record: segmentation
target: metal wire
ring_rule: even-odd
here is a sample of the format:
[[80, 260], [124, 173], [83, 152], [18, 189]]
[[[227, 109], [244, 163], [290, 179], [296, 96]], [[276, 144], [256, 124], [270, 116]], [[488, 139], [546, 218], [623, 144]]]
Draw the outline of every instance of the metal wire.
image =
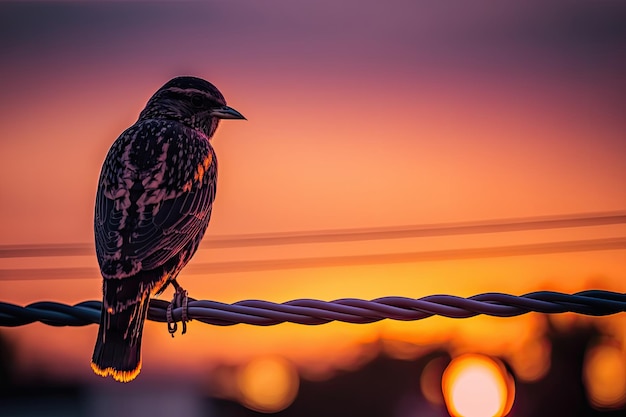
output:
[[[314, 299], [297, 299], [280, 304], [261, 300], [245, 300], [230, 304], [214, 301], [189, 299], [187, 314], [189, 318], [213, 325], [228, 326], [241, 323], [264, 326], [288, 322], [310, 325], [317, 325], [335, 321], [354, 323], [370, 323], [385, 319], [402, 320], [418, 320], [437, 315], [453, 318], [467, 318], [482, 314], [500, 317], [510, 317], [532, 312], [553, 314], [567, 312], [597, 316], [610, 315], [626, 311], [626, 294], [600, 290], [589, 290], [572, 294], [544, 291], [530, 293], [520, 296], [498, 293], [485, 293], [466, 298], [448, 295], [432, 295], [416, 299], [401, 297], [384, 297], [369, 301], [360, 299], [345, 298], [328, 302]], [[85, 301], [72, 306], [54, 302], [36, 302], [23, 307], [8, 303], [0, 302], [0, 326], [16, 327], [39, 321], [50, 326], [83, 326], [99, 322], [101, 306], [100, 301]], [[147, 319], [159, 322], [167, 322], [166, 313], [169, 302], [152, 298]], [[181, 321], [182, 308], [174, 308], [173, 321]]]
[[[511, 232], [534, 230], [543, 230], [626, 224], [626, 210], [615, 211], [567, 214], [563, 215], [524, 217], [462, 222], [394, 226], [390, 227], [354, 228], [327, 230], [308, 230], [280, 233], [265, 233], [213, 236], [204, 237], [199, 249], [234, 248], [302, 244], [347, 242], [426, 237]], [[95, 248], [91, 243], [33, 244], [0, 245], [0, 258], [80, 256], [93, 256]]]

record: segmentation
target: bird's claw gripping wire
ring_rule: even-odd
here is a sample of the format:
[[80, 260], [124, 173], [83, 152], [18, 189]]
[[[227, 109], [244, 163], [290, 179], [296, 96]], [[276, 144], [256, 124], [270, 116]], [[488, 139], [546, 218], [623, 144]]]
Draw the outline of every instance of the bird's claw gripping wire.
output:
[[173, 338], [178, 328], [176, 321], [173, 318], [173, 309], [175, 308], [182, 307], [181, 318], [182, 326], [182, 330], [181, 334], [185, 334], [187, 329], [186, 323], [189, 321], [188, 314], [188, 293], [175, 280], [171, 281], [175, 289], [175, 293], [171, 302], [168, 306], [166, 313], [168, 327], [168, 331]]

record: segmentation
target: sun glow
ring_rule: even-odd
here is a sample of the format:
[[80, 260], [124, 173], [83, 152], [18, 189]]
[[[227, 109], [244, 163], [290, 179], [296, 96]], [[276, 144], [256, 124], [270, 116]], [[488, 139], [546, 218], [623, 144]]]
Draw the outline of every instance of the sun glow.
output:
[[511, 408], [514, 396], [514, 386], [510, 377], [500, 363], [485, 356], [472, 354], [467, 354], [453, 360], [444, 372], [442, 384], [445, 402], [449, 412], [452, 416], [465, 417], [497, 417], [506, 415]]

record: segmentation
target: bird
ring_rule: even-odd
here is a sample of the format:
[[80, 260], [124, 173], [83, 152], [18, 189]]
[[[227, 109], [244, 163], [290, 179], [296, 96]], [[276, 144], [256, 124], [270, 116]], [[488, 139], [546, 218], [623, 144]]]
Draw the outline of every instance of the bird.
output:
[[217, 158], [210, 141], [221, 119], [246, 119], [241, 113], [227, 105], [223, 95], [214, 85], [204, 79], [190, 76], [181, 76], [169, 80], [151, 96], [136, 122], [122, 133], [110, 147], [101, 169], [95, 200], [94, 223], [95, 248], [103, 283], [102, 289], [103, 297], [99, 328], [91, 363], [92, 370], [98, 375], [122, 382], [129, 382], [136, 378], [142, 368], [141, 347], [143, 327], [147, 316], [150, 297], [162, 293], [170, 283], [179, 290], [176, 278], [195, 253], [208, 226], [216, 193], [217, 173]]

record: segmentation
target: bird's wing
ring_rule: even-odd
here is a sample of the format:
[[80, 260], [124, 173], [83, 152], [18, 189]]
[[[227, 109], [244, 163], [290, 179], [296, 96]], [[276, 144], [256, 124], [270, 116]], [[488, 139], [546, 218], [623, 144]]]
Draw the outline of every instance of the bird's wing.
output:
[[[134, 275], [140, 271], [155, 270], [176, 257], [195, 240], [194, 251], [208, 224], [216, 189], [217, 163], [214, 152], [206, 137], [194, 130], [173, 122], [150, 120], [135, 125], [122, 134], [111, 148], [104, 163], [97, 192], [95, 212], [95, 229], [96, 251], [104, 278], [123, 278]], [[182, 262], [187, 262], [192, 254], [188, 254]]]

